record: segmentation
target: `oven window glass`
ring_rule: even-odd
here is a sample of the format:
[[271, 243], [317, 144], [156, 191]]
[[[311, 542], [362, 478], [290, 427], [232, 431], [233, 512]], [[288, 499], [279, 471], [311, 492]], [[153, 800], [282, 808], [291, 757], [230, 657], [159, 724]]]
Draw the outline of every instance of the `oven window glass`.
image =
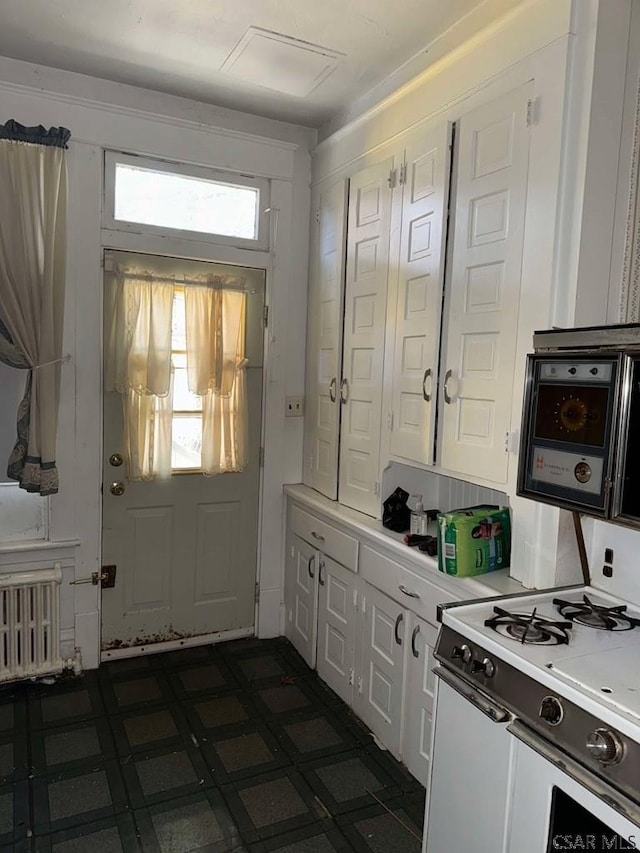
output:
[[547, 853], [554, 853], [559, 850], [570, 851], [581, 850], [596, 851], [620, 851], [636, 849], [637, 838], [626, 839], [621, 837], [560, 789], [554, 786], [552, 794], [551, 817]]
[[583, 386], [541, 383], [537, 390], [537, 402], [534, 423], [534, 436], [539, 439], [547, 439], [552, 441], [598, 447], [604, 447], [606, 433], [608, 404], [610, 390], [608, 386]]

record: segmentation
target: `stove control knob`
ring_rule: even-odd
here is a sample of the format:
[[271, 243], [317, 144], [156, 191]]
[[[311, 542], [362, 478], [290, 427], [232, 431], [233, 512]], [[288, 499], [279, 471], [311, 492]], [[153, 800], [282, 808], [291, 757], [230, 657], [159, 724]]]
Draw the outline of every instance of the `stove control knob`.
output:
[[623, 745], [618, 735], [610, 730], [599, 728], [589, 735], [586, 742], [586, 747], [590, 756], [603, 764], [616, 764], [621, 760], [623, 753]]
[[476, 658], [473, 662], [471, 669], [472, 673], [480, 673], [490, 678], [494, 675], [496, 669], [495, 665], [491, 659], [486, 657], [481, 660]]
[[454, 659], [459, 659], [465, 664], [469, 663], [471, 659], [472, 655], [472, 650], [467, 644], [463, 644], [459, 646], [454, 646], [451, 653], [451, 657]]
[[548, 696], [543, 698], [539, 710], [539, 717], [551, 726], [556, 726], [562, 721], [564, 713], [563, 708], [559, 700], [556, 697]]

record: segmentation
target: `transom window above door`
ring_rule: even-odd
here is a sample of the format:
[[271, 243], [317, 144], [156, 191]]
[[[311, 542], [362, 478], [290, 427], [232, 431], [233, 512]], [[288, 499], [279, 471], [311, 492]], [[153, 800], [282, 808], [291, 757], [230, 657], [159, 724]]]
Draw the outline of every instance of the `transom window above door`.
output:
[[268, 233], [265, 210], [269, 205], [269, 182], [263, 179], [180, 164], [152, 160], [142, 157], [114, 152], [105, 152], [105, 197], [104, 226], [111, 230], [141, 233], [172, 233], [187, 239], [209, 240], [230, 245], [261, 250], [268, 249]]

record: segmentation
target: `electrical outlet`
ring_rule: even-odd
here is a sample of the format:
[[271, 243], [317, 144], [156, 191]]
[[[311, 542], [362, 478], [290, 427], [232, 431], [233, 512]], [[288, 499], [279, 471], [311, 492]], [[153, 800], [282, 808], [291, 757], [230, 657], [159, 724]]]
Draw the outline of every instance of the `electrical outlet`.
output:
[[304, 413], [304, 397], [286, 397], [285, 415], [288, 417], [301, 417]]

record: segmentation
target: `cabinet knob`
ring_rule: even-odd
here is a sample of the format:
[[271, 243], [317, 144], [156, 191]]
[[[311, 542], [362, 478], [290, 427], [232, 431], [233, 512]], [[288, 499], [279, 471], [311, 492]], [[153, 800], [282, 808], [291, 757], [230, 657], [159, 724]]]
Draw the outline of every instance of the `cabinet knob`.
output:
[[341, 403], [346, 404], [348, 400], [349, 390], [348, 380], [345, 376], [341, 381], [340, 387], [340, 391]]
[[402, 622], [404, 618], [404, 614], [401, 612], [396, 619], [394, 631], [396, 645], [402, 645], [402, 640], [399, 635], [399, 629]]
[[445, 404], [449, 405], [452, 401], [454, 396], [449, 394], [448, 384], [454, 372], [450, 369], [446, 371], [443, 387], [443, 395]]
[[426, 385], [427, 379], [431, 378], [432, 372], [431, 368], [427, 368], [424, 373], [422, 382], [422, 386], [423, 398], [425, 402], [430, 402], [431, 398], [431, 391], [427, 392]]

